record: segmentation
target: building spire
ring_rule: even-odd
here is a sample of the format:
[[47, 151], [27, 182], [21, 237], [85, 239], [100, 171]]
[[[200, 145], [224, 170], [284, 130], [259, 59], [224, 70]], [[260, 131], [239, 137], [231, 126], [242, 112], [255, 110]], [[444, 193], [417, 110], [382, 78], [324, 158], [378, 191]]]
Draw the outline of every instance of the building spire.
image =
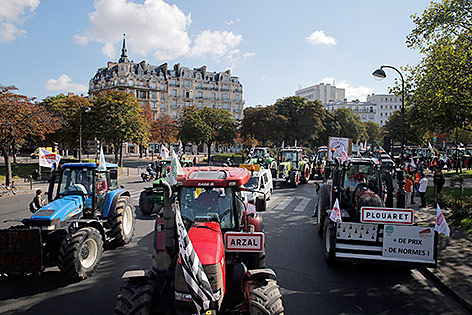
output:
[[127, 57], [127, 51], [126, 47], [125, 38], [126, 34], [123, 34], [123, 43], [121, 56], [119, 60], [119, 63], [128, 63], [129, 61], [129, 59]]

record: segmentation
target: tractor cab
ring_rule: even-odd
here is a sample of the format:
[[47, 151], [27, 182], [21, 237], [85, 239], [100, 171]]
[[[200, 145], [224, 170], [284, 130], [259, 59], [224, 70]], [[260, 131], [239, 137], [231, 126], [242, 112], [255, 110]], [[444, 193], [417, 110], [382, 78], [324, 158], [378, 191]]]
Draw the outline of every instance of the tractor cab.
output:
[[60, 167], [57, 171], [54, 171], [50, 180], [48, 192], [48, 198], [49, 202], [69, 196], [72, 196], [65, 199], [75, 198], [80, 195], [85, 215], [94, 213], [99, 214], [102, 212], [107, 193], [118, 188], [118, 165], [106, 163], [107, 169], [103, 171], [99, 171], [96, 163], [67, 163]]

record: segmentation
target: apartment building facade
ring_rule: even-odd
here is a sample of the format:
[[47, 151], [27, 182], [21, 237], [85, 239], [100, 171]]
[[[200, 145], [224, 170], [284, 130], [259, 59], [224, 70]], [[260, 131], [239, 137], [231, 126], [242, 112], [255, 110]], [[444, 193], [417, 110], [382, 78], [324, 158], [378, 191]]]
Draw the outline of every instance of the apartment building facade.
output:
[[221, 108], [230, 112], [236, 120], [241, 120], [243, 116], [243, 87], [238, 77], [232, 76], [230, 70], [223, 72], [214, 72], [208, 71], [206, 66], [192, 69], [176, 64], [169, 70], [167, 63], [157, 66], [151, 65], [143, 61], [136, 63], [128, 59], [125, 40], [124, 38], [121, 55], [118, 62], [108, 62], [107, 66], [99, 69], [89, 83], [89, 96], [92, 98], [103, 91], [112, 90], [119, 90], [133, 94], [142, 105], [149, 105], [156, 120], [160, 115], [166, 114], [175, 119], [183, 107], [189, 106]]
[[324, 105], [335, 102], [340, 102], [345, 101], [345, 89], [340, 88], [336, 88], [336, 86], [329, 84], [319, 83], [321, 84], [314, 85], [301, 89], [295, 91], [295, 96], [303, 97], [310, 101], [319, 100]]
[[377, 118], [378, 122], [382, 127], [387, 122], [389, 117], [396, 111], [400, 110], [402, 101], [401, 97], [390, 94], [373, 94], [367, 96], [366, 101], [377, 104], [377, 111], [378, 113]]

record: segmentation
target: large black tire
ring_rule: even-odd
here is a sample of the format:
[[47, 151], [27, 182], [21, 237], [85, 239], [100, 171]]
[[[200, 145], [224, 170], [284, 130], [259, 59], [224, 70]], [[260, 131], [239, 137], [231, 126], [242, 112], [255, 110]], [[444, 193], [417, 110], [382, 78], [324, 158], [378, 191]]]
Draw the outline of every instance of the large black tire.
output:
[[309, 165], [305, 165], [304, 169], [301, 172], [301, 174], [300, 183], [303, 184], [307, 183], [310, 177]]
[[330, 219], [326, 217], [324, 221], [323, 245], [323, 249], [324, 257], [328, 265], [333, 265], [335, 262], [335, 223], [330, 221]]
[[324, 226], [324, 222], [327, 216], [326, 213], [327, 208], [328, 210], [329, 204], [329, 194], [326, 186], [322, 184], [318, 192], [318, 204], [317, 231], [320, 237], [321, 236], [323, 235]]
[[147, 315], [151, 313], [153, 303], [157, 303], [157, 301], [153, 301], [155, 286], [155, 281], [149, 278], [139, 278], [135, 279], [129, 279], [124, 282], [117, 297], [114, 314], [124, 315], [126, 314]]
[[150, 196], [152, 192], [147, 190], [143, 190], [140, 195], [139, 202], [140, 211], [144, 214], [148, 215], [152, 213], [153, 208], [153, 204], [150, 200]]
[[131, 241], [134, 234], [135, 224], [135, 219], [136, 215], [132, 204], [128, 196], [120, 196], [117, 202], [114, 210], [108, 220], [105, 226], [110, 230], [106, 233], [111, 239], [111, 246], [122, 246], [129, 243]]
[[59, 252], [58, 261], [58, 268], [72, 280], [81, 280], [90, 277], [96, 269], [102, 257], [103, 247], [103, 242], [102, 237], [98, 230], [92, 227], [84, 227], [73, 234], [67, 236], [62, 242]]
[[299, 172], [297, 171], [292, 171], [289, 176], [290, 187], [294, 188], [298, 187], [300, 178]]
[[284, 314], [284, 310], [281, 293], [276, 281], [271, 279], [263, 279], [265, 280], [253, 281], [248, 281], [247, 286], [248, 294], [247, 298], [248, 307], [250, 315], [280, 315]]

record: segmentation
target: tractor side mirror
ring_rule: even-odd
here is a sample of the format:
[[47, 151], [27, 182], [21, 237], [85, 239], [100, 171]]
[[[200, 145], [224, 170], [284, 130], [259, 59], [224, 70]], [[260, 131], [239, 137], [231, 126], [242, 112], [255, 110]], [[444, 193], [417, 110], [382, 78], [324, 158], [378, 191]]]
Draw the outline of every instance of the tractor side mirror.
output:
[[266, 201], [264, 197], [256, 197], [256, 211], [259, 212], [265, 212], [266, 210]]
[[116, 180], [118, 177], [118, 170], [116, 169], [112, 169], [114, 170], [110, 170], [110, 179], [112, 180]]

